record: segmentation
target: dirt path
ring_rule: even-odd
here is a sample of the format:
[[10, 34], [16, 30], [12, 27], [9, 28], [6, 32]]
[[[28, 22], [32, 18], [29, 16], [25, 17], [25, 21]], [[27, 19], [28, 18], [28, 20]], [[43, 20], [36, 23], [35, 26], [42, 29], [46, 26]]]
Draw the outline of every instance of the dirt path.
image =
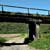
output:
[[24, 38], [20, 37], [15, 37], [5, 42], [6, 43], [14, 43], [12, 42], [19, 43], [23, 43], [24, 42]]
[[[31, 48], [27, 45], [13, 45], [9, 46], [6, 46], [0, 47], [0, 50], [37, 50], [35, 48]], [[18, 35], [12, 35], [8, 37], [13, 37], [13, 38], [7, 41], [6, 42], [6, 43], [10, 43], [14, 42], [19, 43], [23, 43], [24, 42], [24, 38], [19, 36], [20, 35], [16, 36]], [[5, 34], [4, 36], [6, 36]]]
[[34, 48], [32, 49], [27, 46], [29, 45], [16, 45], [12, 46], [5, 46], [1, 48], [0, 49], [1, 50], [37, 50]]

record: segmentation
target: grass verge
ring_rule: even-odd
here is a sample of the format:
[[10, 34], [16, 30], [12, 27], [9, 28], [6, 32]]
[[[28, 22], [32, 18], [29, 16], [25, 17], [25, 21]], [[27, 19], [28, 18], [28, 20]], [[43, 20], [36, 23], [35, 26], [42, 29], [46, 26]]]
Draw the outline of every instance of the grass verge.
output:
[[34, 42], [29, 43], [29, 46], [32, 47], [42, 50], [45, 49], [46, 50], [50, 50], [50, 39], [49, 41], [50, 37], [50, 34], [42, 34], [43, 36], [42, 37], [38, 39], [33, 41]]
[[7, 39], [3, 37], [0, 37], [0, 42], [5, 43], [3, 42], [7, 41]]

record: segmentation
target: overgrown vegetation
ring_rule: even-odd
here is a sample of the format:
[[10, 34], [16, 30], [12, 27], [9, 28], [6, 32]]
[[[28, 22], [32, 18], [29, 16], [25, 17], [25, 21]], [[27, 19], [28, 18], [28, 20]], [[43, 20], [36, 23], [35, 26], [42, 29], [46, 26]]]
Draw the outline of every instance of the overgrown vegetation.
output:
[[49, 24], [45, 25], [46, 24], [42, 24], [40, 27], [40, 34], [39, 39], [32, 41], [34, 42], [29, 43], [29, 46], [34, 47], [40, 50], [50, 50], [50, 30], [49, 32], [50, 28], [49, 30], [50, 26]]

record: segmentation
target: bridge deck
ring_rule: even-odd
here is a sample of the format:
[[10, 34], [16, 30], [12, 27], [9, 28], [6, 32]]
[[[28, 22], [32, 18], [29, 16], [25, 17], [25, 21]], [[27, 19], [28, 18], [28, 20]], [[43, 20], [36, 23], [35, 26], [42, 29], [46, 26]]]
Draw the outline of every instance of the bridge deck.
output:
[[32, 14], [24, 13], [18, 12], [14, 12], [2, 11], [4, 12], [0, 11], [0, 14], [7, 15], [18, 15], [22, 16], [20, 15], [27, 16], [34, 16], [32, 17], [36, 16], [34, 17], [39, 17], [39, 16], [43, 18], [44, 16], [44, 18], [49, 16], [48, 15], [40, 14]]
[[[0, 23], [3, 20], [3, 17], [5, 21], [7, 18], [9, 18], [9, 20], [12, 20], [10, 18], [14, 18], [15, 21], [15, 18], [21, 21], [22, 20], [23, 21], [25, 20], [26, 21], [28, 22], [31, 19], [31, 21], [33, 21], [33, 19], [39, 20], [39, 19], [42, 20], [42, 23], [50, 23], [50, 16], [47, 15], [40, 15], [40, 14], [27, 14], [27, 13], [19, 13], [18, 11], [16, 14], [15, 12], [6, 12], [6, 11], [3, 11], [4, 12], [0, 11]], [[22, 20], [23, 18], [24, 20]], [[21, 18], [19, 19], [19, 18]], [[21, 19], [21, 20], [20, 19]], [[25, 19], [26, 19], [26, 20]], [[12, 22], [13, 22], [13, 21]]]

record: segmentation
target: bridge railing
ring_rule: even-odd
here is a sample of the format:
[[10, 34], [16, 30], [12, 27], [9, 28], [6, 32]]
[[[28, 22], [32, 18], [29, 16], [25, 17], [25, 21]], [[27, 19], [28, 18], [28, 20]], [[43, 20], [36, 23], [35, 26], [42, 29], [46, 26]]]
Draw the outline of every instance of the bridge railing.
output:
[[[50, 10], [42, 9], [36, 8], [32, 8], [24, 7], [16, 6], [4, 5], [0, 4], [0, 6], [2, 10], [1, 9], [2, 13], [4, 11], [4, 7], [6, 7], [17, 8], [26, 9], [27, 10], [27, 14], [30, 14], [30, 10], [33, 10], [31, 11], [36, 10], [43, 11], [47, 11], [47, 15], [50, 15]], [[9, 10], [8, 9], [8, 11], [9, 11]]]

